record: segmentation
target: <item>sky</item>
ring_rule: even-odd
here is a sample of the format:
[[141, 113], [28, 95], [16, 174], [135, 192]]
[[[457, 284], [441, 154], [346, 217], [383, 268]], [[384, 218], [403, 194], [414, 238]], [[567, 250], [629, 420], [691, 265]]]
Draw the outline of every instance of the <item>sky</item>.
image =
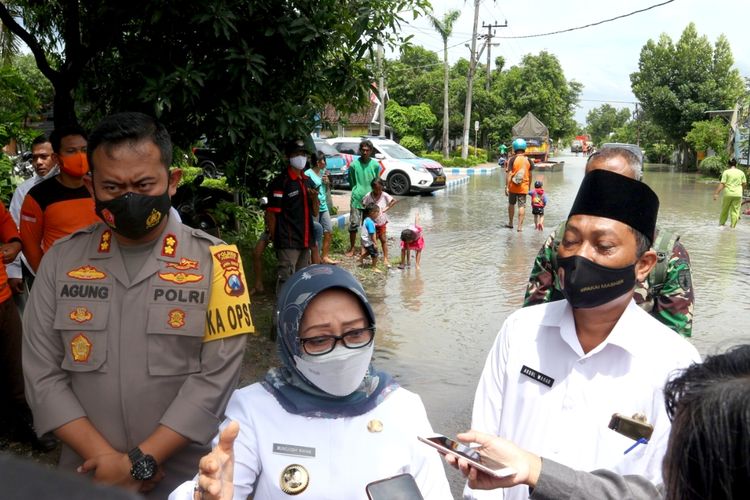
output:
[[[506, 68], [519, 63], [524, 55], [545, 50], [556, 55], [568, 80], [576, 80], [584, 85], [575, 119], [584, 125], [588, 111], [607, 102], [616, 108], [629, 107], [632, 111], [636, 97], [632, 94], [629, 75], [637, 70], [640, 51], [649, 39], [657, 40], [664, 32], [676, 43], [688, 23], [695, 22], [699, 35], [705, 35], [712, 44], [722, 32], [729, 41], [735, 61], [741, 75], [750, 77], [750, 0], [675, 0], [665, 5], [615, 21], [562, 34], [541, 37], [508, 39], [493, 38], [493, 42], [501, 45], [492, 48], [492, 61], [499, 54], [506, 59]], [[662, 3], [667, 0], [538, 0], [525, 2], [501, 0], [482, 0], [479, 12], [479, 33], [487, 33], [481, 24], [504, 24], [507, 19], [508, 28], [496, 28], [496, 36], [515, 37], [568, 29], [614, 17]], [[450, 63], [469, 56], [469, 50], [464, 44], [471, 41], [474, 12], [474, 0], [431, 0], [434, 16], [441, 19], [447, 10], [458, 9], [461, 13], [448, 44]], [[424, 16], [403, 26], [403, 33], [414, 35], [412, 43], [438, 52], [442, 60], [442, 40]], [[480, 57], [486, 64], [486, 52]]]

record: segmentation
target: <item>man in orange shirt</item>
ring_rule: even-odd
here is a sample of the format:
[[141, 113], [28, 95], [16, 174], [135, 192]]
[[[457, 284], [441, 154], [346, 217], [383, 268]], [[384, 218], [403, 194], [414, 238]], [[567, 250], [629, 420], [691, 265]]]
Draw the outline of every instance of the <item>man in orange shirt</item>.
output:
[[85, 132], [78, 125], [54, 130], [50, 137], [54, 153], [60, 166], [60, 173], [34, 186], [25, 197], [21, 210], [20, 231], [24, 254], [33, 272], [36, 273], [43, 255], [56, 240], [94, 223], [100, 220], [95, 212], [94, 201], [83, 183], [83, 177], [89, 170], [86, 154], [87, 142]]
[[515, 155], [509, 160], [507, 168], [505, 193], [509, 200], [509, 206], [508, 210], [509, 216], [508, 222], [504, 227], [513, 229], [513, 221], [515, 213], [515, 206], [518, 205], [518, 222], [517, 231], [522, 231], [525, 212], [526, 198], [529, 191], [531, 176], [531, 164], [525, 155], [526, 143], [524, 139], [518, 138], [513, 141], [512, 146]]
[[2, 394], [0, 401], [0, 428], [5, 435], [16, 441], [34, 441], [34, 435], [30, 425], [30, 412], [24, 396], [24, 384], [21, 363], [21, 343], [22, 339], [21, 320], [14, 302], [6, 273], [6, 265], [13, 261], [21, 249], [21, 243], [15, 223], [4, 205], [0, 201], [0, 257], [2, 261], [0, 265], [0, 388]]

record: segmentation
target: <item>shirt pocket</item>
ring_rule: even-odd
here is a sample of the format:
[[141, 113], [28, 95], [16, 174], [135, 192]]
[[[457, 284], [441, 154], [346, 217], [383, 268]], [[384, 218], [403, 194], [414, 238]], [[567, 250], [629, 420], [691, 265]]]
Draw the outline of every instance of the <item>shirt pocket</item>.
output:
[[109, 308], [107, 303], [89, 303], [83, 304], [78, 301], [58, 301], [53, 328], [60, 333], [65, 352], [61, 366], [65, 370], [75, 372], [106, 371], [108, 333], [106, 329], [108, 324]]
[[148, 349], [148, 366], [149, 374], [155, 376], [163, 376], [182, 375], [199, 372], [201, 368], [201, 352], [203, 341], [205, 325], [205, 310], [201, 308], [190, 308], [169, 304], [149, 306], [147, 325]]

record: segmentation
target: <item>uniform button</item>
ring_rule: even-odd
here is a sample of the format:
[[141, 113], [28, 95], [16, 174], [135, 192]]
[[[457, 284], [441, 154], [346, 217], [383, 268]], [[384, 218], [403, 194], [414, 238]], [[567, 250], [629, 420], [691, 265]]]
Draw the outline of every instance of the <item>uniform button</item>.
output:
[[587, 360], [588, 359], [581, 359], [580, 362], [580, 364], [586, 364]]

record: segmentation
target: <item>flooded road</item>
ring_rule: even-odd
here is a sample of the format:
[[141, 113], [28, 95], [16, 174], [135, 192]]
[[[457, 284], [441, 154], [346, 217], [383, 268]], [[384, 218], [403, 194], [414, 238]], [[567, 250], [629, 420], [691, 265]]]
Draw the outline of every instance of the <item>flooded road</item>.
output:
[[[419, 214], [425, 240], [421, 271], [392, 269], [382, 287], [367, 290], [378, 317], [378, 334], [375, 361], [377, 366], [391, 373], [406, 387], [422, 396], [435, 432], [450, 435], [469, 427], [474, 391], [488, 351], [504, 319], [521, 305], [529, 273], [535, 256], [547, 235], [567, 215], [584, 172], [584, 157], [566, 156], [563, 172], [535, 173], [534, 178], [542, 179], [549, 201], [545, 215], [546, 230], [541, 233], [533, 230], [533, 217], [528, 210], [523, 232], [502, 228], [507, 221], [507, 199], [503, 194], [501, 173], [472, 176], [469, 183], [435, 196], [402, 198], [390, 212], [391, 255], [398, 256], [398, 234]], [[643, 180], [658, 193], [661, 203], [658, 224], [678, 232], [691, 257], [695, 296], [695, 317], [692, 341], [703, 355], [722, 351], [732, 344], [750, 341], [747, 325], [750, 318], [750, 263], [747, 257], [750, 240], [750, 217], [746, 216], [734, 230], [718, 228], [720, 201], [711, 200], [716, 185], [703, 181], [695, 174], [673, 172], [669, 167], [647, 167]], [[451, 481], [457, 496], [462, 483], [452, 471]]]

